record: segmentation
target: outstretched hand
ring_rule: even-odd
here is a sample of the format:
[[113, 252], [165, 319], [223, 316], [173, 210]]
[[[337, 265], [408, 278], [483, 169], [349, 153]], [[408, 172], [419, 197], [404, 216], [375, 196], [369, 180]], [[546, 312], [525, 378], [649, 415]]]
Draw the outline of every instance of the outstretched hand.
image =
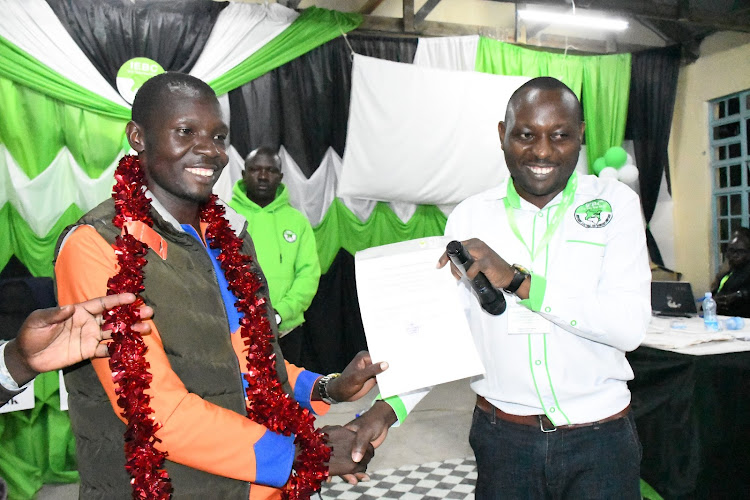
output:
[[[108, 357], [108, 349], [105, 341], [111, 338], [111, 331], [102, 329], [102, 312], [118, 306], [134, 303], [137, 298], [132, 292], [101, 297], [76, 304], [33, 311], [23, 324], [16, 338], [6, 345], [5, 354], [7, 368], [15, 381], [20, 385], [24, 384], [34, 378], [38, 373], [60, 369], [93, 357]], [[142, 334], [150, 333], [150, 327], [147, 323], [139, 322], [132, 328]], [[152, 317], [153, 311], [149, 306], [140, 306], [140, 318], [145, 319]]]
[[336, 401], [341, 402], [357, 400], [370, 391], [376, 382], [375, 377], [388, 368], [388, 364], [384, 362], [373, 364], [368, 351], [360, 351], [353, 359], [344, 370], [339, 377], [332, 380], [328, 385], [328, 394]]

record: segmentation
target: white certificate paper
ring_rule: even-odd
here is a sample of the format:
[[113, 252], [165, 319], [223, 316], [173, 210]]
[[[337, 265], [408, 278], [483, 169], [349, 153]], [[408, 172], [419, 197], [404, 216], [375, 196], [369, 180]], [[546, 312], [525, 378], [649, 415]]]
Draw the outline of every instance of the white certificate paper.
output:
[[456, 282], [448, 266], [436, 270], [436, 264], [450, 239], [443, 237], [430, 237], [371, 248], [357, 253], [355, 257], [357, 292], [367, 343], [373, 362], [388, 361], [389, 368], [377, 377], [381, 396], [387, 397], [422, 388], [484, 373], [460, 300]]

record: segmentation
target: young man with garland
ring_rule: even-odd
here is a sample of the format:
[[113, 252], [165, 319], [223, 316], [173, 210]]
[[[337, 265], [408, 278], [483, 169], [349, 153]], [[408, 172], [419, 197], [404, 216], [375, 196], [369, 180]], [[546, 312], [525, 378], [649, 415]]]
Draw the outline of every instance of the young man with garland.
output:
[[246, 157], [243, 177], [234, 184], [230, 206], [248, 220], [248, 230], [254, 242], [259, 262], [267, 278], [280, 337], [279, 343], [286, 360], [294, 364], [301, 365], [303, 341], [303, 331], [300, 327], [305, 320], [304, 314], [316, 294], [321, 273], [314, 232], [305, 215], [291, 206], [289, 192], [282, 182], [281, 160], [276, 150], [263, 146], [253, 151]]
[[[486, 373], [470, 382], [478, 397], [469, 438], [477, 460], [476, 498], [480, 500], [506, 498], [602, 498], [639, 499], [640, 445], [631, 411], [627, 381], [634, 377], [624, 353], [636, 348], [643, 339], [650, 317], [650, 274], [638, 196], [620, 182], [574, 173], [585, 129], [580, 104], [574, 93], [557, 79], [545, 77], [530, 80], [513, 94], [498, 130], [511, 178], [496, 187], [471, 197], [458, 205], [448, 218], [445, 234], [462, 242], [475, 261], [466, 274], [472, 279], [481, 271], [497, 289], [505, 290], [507, 309], [500, 317], [484, 312], [463, 279], [460, 285], [462, 300]], [[358, 442], [381, 444], [389, 425], [404, 418], [427, 390], [378, 402], [362, 417], [347, 425], [358, 432]], [[441, 268], [450, 262], [444, 253], [438, 264]], [[451, 263], [454, 276], [461, 277]]]
[[308, 498], [329, 474], [361, 474], [373, 453], [371, 449], [359, 464], [350, 460], [354, 433], [336, 426], [317, 432], [311, 412], [324, 413], [330, 402], [356, 400], [374, 386], [374, 376], [387, 367], [384, 363], [373, 365], [367, 353], [361, 353], [340, 373], [324, 377], [283, 362], [267, 286], [243, 218], [217, 200], [210, 191], [227, 162], [226, 144], [227, 128], [212, 88], [196, 78], [178, 73], [163, 73], [146, 82], [136, 96], [126, 134], [138, 157], [123, 157], [115, 174], [114, 198], [104, 202], [63, 233], [59, 241], [55, 269], [60, 304], [71, 303], [107, 293], [133, 291], [154, 310], [150, 336], [133, 335], [130, 326], [139, 316], [130, 309], [120, 307], [109, 318], [115, 326], [109, 360], [95, 360], [66, 372], [71, 421], [76, 438], [82, 498], [125, 498], [133, 495], [148, 498], [210, 498], [233, 499]]

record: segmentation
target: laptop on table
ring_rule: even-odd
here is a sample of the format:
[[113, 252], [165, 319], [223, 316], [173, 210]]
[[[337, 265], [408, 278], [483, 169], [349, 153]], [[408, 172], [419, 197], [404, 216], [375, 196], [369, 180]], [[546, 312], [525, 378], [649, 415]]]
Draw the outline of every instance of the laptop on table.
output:
[[690, 283], [686, 282], [664, 281], [653, 281], [651, 285], [651, 293], [652, 311], [655, 316], [678, 317], [692, 317], [697, 316], [697, 310], [695, 300]]

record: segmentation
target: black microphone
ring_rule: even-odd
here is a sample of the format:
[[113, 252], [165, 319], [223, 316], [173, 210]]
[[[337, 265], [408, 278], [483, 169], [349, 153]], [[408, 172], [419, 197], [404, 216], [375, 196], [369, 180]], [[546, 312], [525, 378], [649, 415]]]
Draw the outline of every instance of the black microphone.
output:
[[[469, 280], [472, 288], [476, 294], [483, 309], [490, 314], [495, 315], [500, 315], [506, 310], [506, 302], [503, 294], [499, 290], [495, 289], [483, 273], [479, 272], [473, 280]], [[466, 277], [466, 271], [475, 261], [459, 241], [454, 241], [447, 243], [446, 252], [451, 261], [459, 270], [464, 277]]]

